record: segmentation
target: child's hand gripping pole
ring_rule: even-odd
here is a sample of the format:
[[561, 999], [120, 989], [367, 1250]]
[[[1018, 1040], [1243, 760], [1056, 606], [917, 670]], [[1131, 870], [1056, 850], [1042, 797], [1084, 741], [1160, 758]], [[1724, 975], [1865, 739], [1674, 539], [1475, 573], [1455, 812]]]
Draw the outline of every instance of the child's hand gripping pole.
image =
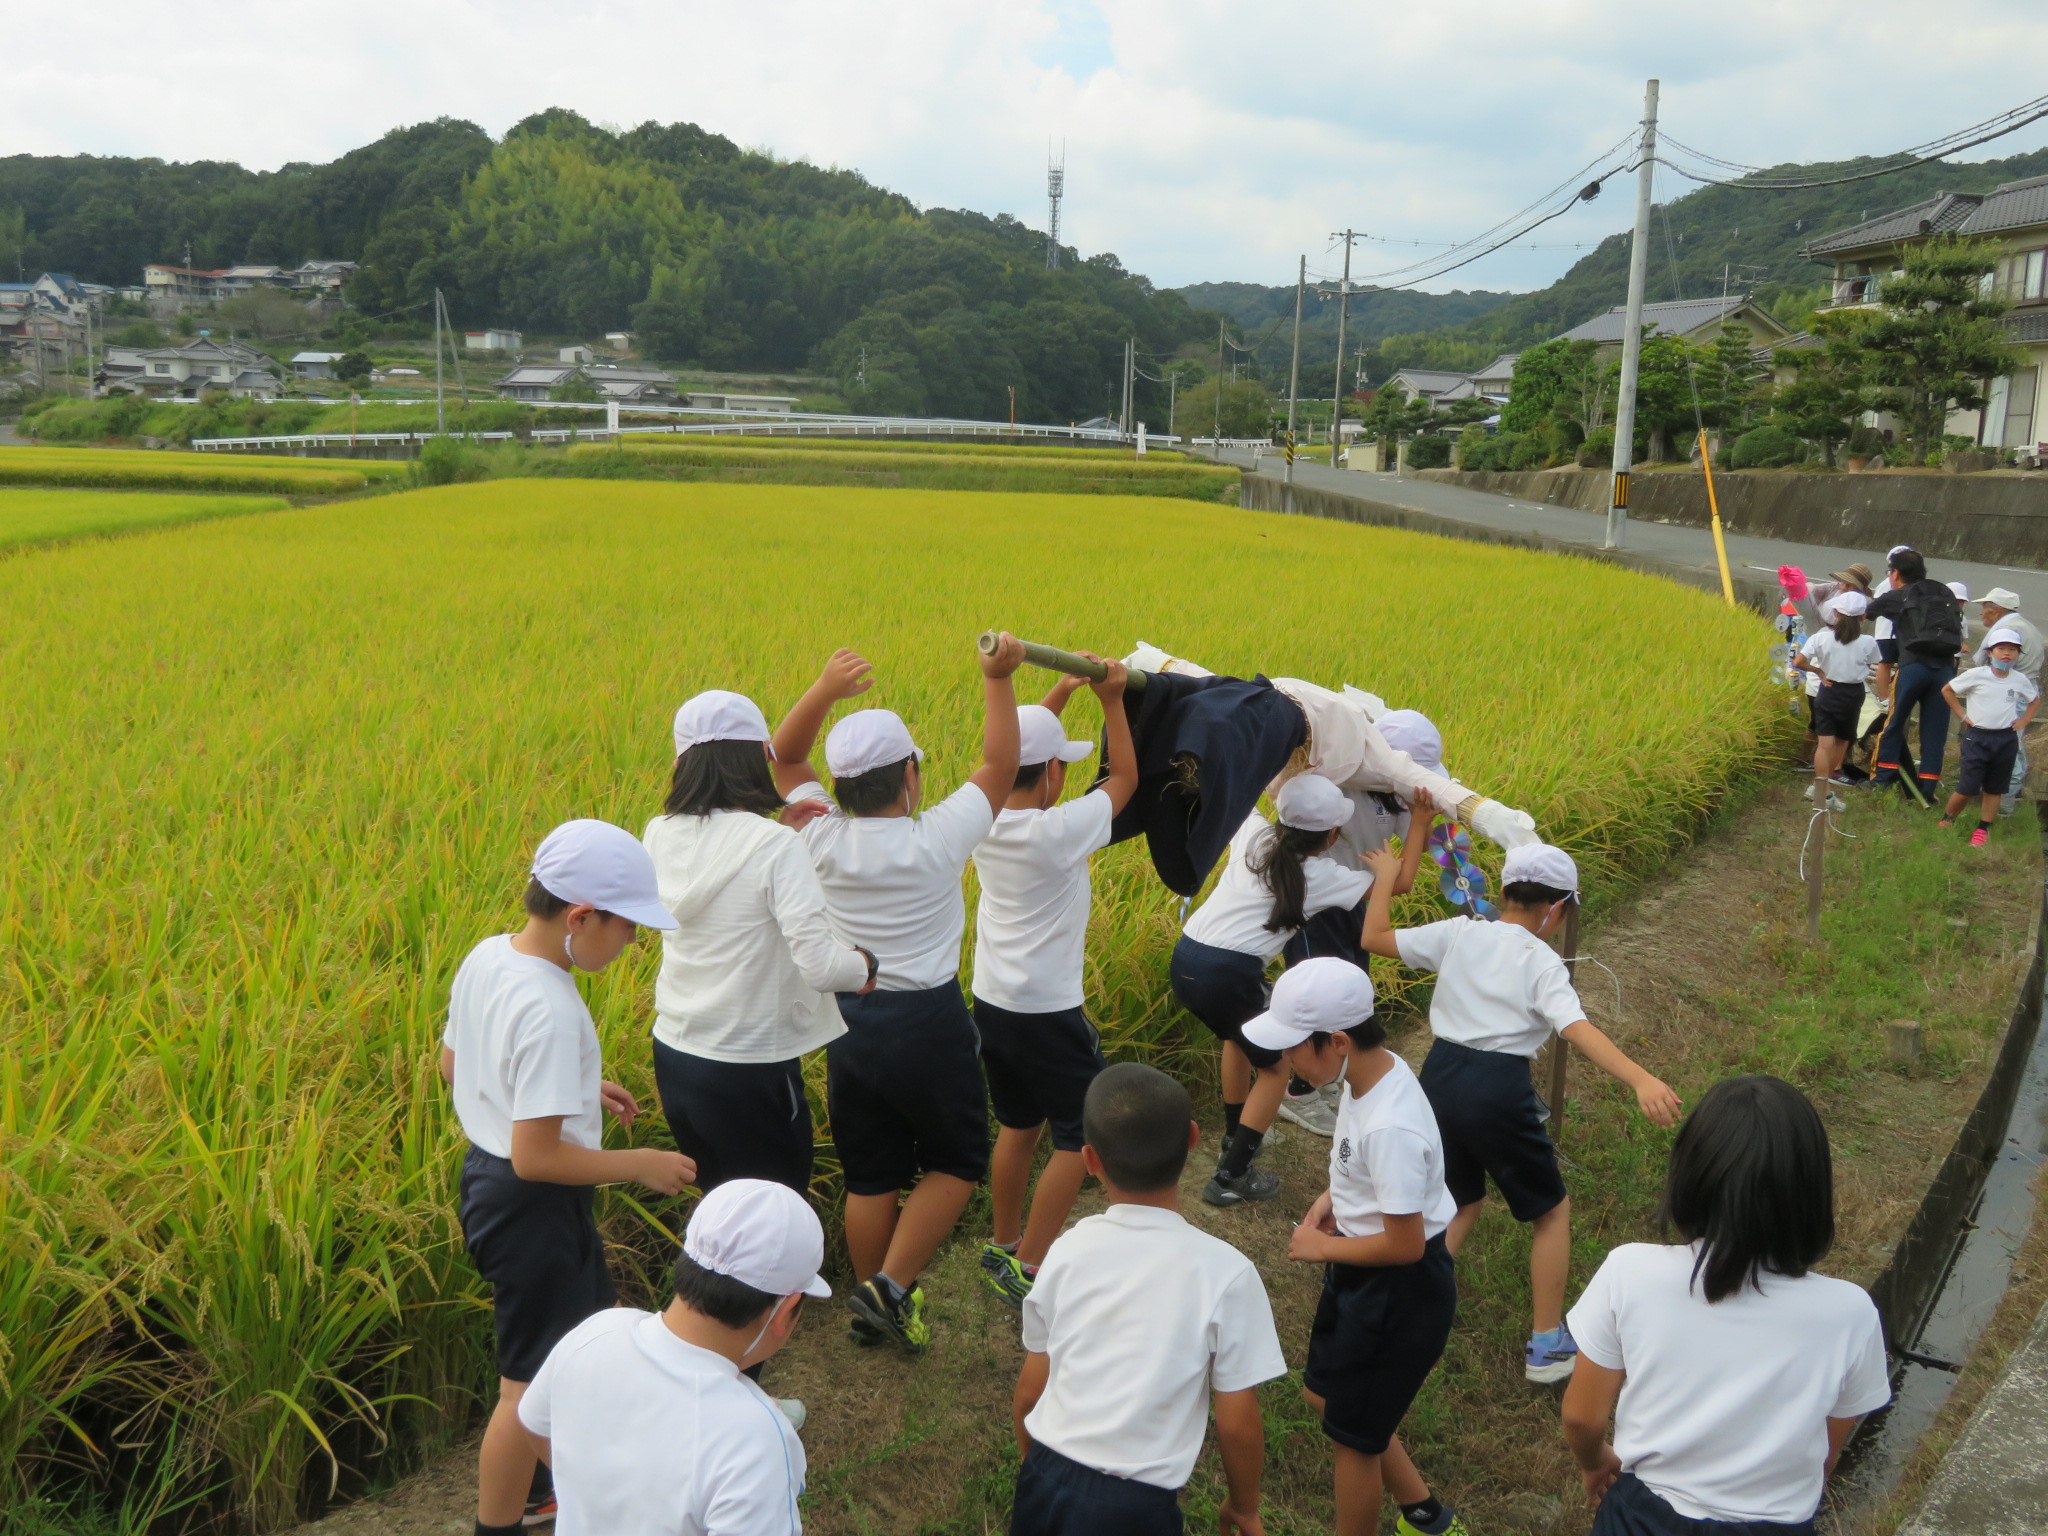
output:
[[[1026, 662], [1039, 667], [1086, 679], [1091, 682], [1100, 682], [1107, 676], [1105, 664], [1059, 648], [1031, 641], [1022, 641]], [[993, 654], [1000, 642], [1000, 631], [991, 629], [983, 633], [978, 640], [979, 650], [986, 655]], [[1141, 692], [1148, 681], [1148, 673], [1131, 669], [1125, 685], [1127, 692]]]

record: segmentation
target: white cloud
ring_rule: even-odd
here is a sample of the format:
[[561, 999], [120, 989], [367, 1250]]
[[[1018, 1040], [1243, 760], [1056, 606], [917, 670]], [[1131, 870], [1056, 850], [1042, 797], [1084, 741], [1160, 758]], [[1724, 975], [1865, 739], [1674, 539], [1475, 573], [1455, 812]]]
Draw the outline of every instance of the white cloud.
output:
[[[472, 118], [494, 133], [551, 104], [614, 124], [683, 119], [779, 154], [853, 168], [919, 201], [1043, 219], [1046, 141], [1067, 141], [1066, 236], [1087, 251], [1109, 250], [1163, 284], [1218, 278], [1285, 282], [1300, 250], [1329, 266], [1329, 231], [1343, 224], [1416, 240], [1459, 240], [1511, 212], [1631, 130], [1645, 75], [1662, 75], [1665, 126], [1698, 148], [1757, 163], [1887, 151], [1959, 126], [2036, 93], [2048, 12], [2030, 0], [1982, 0], [1967, 12], [1906, 0], [1492, 0], [1453, 8], [1295, 0], [897, 0], [888, 6], [785, 0], [738, 6], [622, 0], [567, 5], [526, 0], [361, 0], [342, 11], [202, 0], [179, 7], [114, 4], [86, 47], [67, 29], [33, 29], [10, 38], [0, 151], [237, 160], [256, 167], [329, 159], [397, 125], [443, 115]], [[1433, 286], [1528, 287], [1556, 276], [1577, 251], [1508, 250]], [[1594, 240], [1627, 222], [1627, 195], [1619, 188], [1536, 237], [1550, 243]], [[1401, 266], [1421, 252], [1393, 244], [1360, 247], [1361, 272]], [[2048, 137], [2039, 125], [1978, 154], [2038, 148]]]

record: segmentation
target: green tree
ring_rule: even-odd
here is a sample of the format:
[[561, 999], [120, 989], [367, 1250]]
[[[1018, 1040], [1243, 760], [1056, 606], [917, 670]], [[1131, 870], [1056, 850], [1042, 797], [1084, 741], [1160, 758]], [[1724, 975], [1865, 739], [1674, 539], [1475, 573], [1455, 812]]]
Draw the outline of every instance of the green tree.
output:
[[353, 350], [343, 354], [333, 365], [333, 377], [355, 390], [364, 387], [370, 382], [373, 369], [372, 359], [361, 350]]
[[260, 339], [271, 339], [304, 332], [309, 324], [306, 309], [280, 289], [265, 284], [256, 286], [220, 304], [217, 311], [220, 321], [235, 331], [251, 334]]
[[1771, 399], [1772, 418], [1785, 429], [1820, 447], [1825, 464], [1834, 468], [1836, 449], [1856, 431], [1859, 416], [1874, 408], [1873, 391], [1865, 375], [1859, 332], [1876, 316], [1865, 309], [1817, 311], [1809, 327], [1819, 345], [1780, 351], [1776, 361], [1795, 370], [1793, 379], [1777, 388]]
[[1558, 416], [1576, 420], [1588, 431], [1597, 425], [1604, 410], [1608, 385], [1606, 366], [1598, 360], [1598, 343], [1559, 337], [1522, 351], [1515, 362], [1510, 399], [1502, 411], [1502, 431], [1526, 431], [1547, 417]]
[[1273, 399], [1265, 383], [1247, 379], [1235, 383], [1213, 375], [1181, 390], [1178, 400], [1177, 421], [1183, 435], [1210, 435], [1220, 419], [1222, 434], [1227, 437], [1265, 436], [1273, 413]]
[[1926, 463], [1940, 444], [1949, 412], [1983, 408], [1988, 380], [2013, 372], [2015, 355], [1998, 320], [2010, 306], [1990, 294], [1981, 282], [1994, 268], [1999, 255], [1996, 244], [1939, 236], [1904, 254], [1903, 271], [1884, 285], [1882, 311], [1856, 334], [1865, 372], [1880, 406], [1898, 416], [1914, 462]]

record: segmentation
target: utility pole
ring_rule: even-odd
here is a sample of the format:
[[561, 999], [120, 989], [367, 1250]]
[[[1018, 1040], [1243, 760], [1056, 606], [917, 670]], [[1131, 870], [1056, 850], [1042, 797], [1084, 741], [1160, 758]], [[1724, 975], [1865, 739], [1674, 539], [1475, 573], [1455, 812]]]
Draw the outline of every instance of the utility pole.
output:
[[435, 344], [436, 435], [445, 435], [445, 394], [443, 386], [443, 299], [441, 291], [437, 286], [434, 291]]
[[1647, 81], [1642, 135], [1639, 151], [1637, 206], [1632, 238], [1613, 456], [1613, 488], [1604, 544], [1608, 548], [1621, 548], [1625, 542], [1629, 488], [1642, 340], [1642, 323], [1653, 190], [1659, 81]]
[[1333, 385], [1333, 414], [1331, 432], [1331, 466], [1336, 469], [1341, 442], [1342, 384], [1345, 360], [1346, 327], [1348, 314], [1349, 276], [1353, 243], [1358, 236], [1356, 231], [1348, 229], [1339, 236], [1344, 242], [1343, 276], [1339, 294], [1339, 320], [1336, 349], [1335, 378]]
[[1057, 270], [1059, 263], [1061, 202], [1064, 190], [1064, 144], [1063, 140], [1057, 162], [1052, 159], [1049, 145], [1048, 166], [1048, 237], [1046, 263], [1048, 270]]
[[1305, 287], [1306, 258], [1304, 253], [1299, 261], [1293, 337], [1287, 422], [1284, 447], [1286, 465], [1283, 510], [1290, 513], [1294, 510], [1292, 493], [1295, 473], [1295, 431], [1298, 397], [1302, 310]]
[[1134, 339], [1127, 339], [1125, 349], [1121, 411], [1119, 422], [1119, 432], [1126, 437], [1130, 436], [1132, 413], [1134, 350]]
[[1212, 457], [1219, 463], [1221, 442], [1220, 419], [1221, 396], [1224, 385], [1223, 377], [1225, 336], [1225, 322], [1219, 317], [1218, 361], [1214, 387], [1215, 415], [1212, 440]]

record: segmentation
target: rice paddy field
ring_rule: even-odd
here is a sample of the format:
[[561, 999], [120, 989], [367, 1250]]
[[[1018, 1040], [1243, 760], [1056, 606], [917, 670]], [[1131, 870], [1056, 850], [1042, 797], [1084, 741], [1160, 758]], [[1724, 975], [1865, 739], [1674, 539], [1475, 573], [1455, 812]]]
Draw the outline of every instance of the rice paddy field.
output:
[[32, 486], [94, 489], [245, 493], [308, 497], [341, 495], [407, 477], [411, 466], [403, 461], [304, 458], [275, 456], [177, 453], [164, 451], [52, 447], [0, 448], [0, 486]]
[[187, 495], [124, 491], [15, 488], [0, 486], [0, 550], [102, 534], [133, 532], [152, 527], [289, 508], [286, 498], [271, 496], [207, 494]]
[[[450, 977], [477, 938], [513, 926], [531, 847], [556, 822], [589, 814], [640, 829], [665, 792], [674, 706], [705, 686], [745, 689], [775, 717], [836, 645], [857, 645], [876, 665], [871, 703], [900, 710], [926, 747], [935, 792], [965, 779], [980, 741], [973, 637], [985, 627], [1107, 652], [1144, 639], [1222, 670], [1354, 683], [1434, 717], [1464, 782], [1520, 807], [1580, 857], [1593, 894], [1655, 868], [1775, 740], [1784, 718], [1763, 677], [1761, 622], [1701, 594], [1608, 566], [1392, 531], [1142, 498], [549, 479], [457, 485], [53, 548], [0, 562], [0, 690], [10, 702], [0, 877], [0, 1526], [135, 1531], [150, 1523], [267, 1532], [461, 1430], [489, 1376], [487, 1297], [461, 1254], [452, 1194], [461, 1138], [433, 1067]], [[1099, 857], [1088, 991], [1109, 1050], [1207, 1079], [1213, 1054], [1170, 1003], [1164, 973], [1180, 907], [1132, 844]], [[651, 1101], [647, 1038], [656, 950], [645, 945], [586, 985], [613, 1074]], [[682, 1208], [611, 1190], [599, 1207], [626, 1277], [658, 1273]], [[827, 1155], [819, 1194], [838, 1194]], [[1085, 694], [1068, 718], [1093, 725]]]

